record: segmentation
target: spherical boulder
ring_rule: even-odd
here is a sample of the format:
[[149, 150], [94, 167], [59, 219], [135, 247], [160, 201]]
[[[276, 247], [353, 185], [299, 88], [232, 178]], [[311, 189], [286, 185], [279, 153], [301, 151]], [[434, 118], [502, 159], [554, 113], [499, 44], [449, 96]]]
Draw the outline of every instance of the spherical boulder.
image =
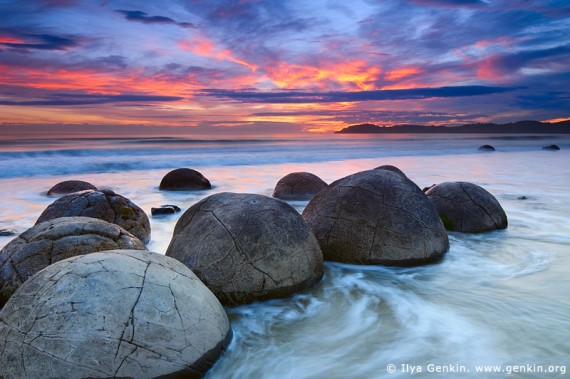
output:
[[447, 230], [472, 233], [483, 232], [506, 228], [508, 224], [506, 213], [493, 195], [481, 187], [472, 183], [464, 182], [447, 182], [436, 185], [425, 193], [429, 199], [434, 205]]
[[36, 224], [56, 218], [79, 216], [96, 218], [119, 225], [145, 243], [149, 243], [151, 234], [150, 223], [148, 217], [142, 209], [128, 199], [110, 190], [88, 190], [74, 193], [73, 193], [58, 199], [46, 208], [37, 220]]
[[379, 170], [379, 169], [391, 171], [398, 174], [403, 176], [403, 177], [407, 178], [403, 171], [402, 171], [398, 168], [396, 166], [390, 165], [383, 165], [376, 168], [374, 169]]
[[426, 196], [413, 182], [399, 174], [391, 171], [375, 169], [357, 173], [335, 181], [313, 198], [303, 212], [303, 216], [315, 234], [320, 244], [325, 260], [359, 264], [374, 264], [404, 266], [415, 265], [434, 262], [442, 258], [449, 248], [448, 237], [443, 225]]
[[58, 183], [48, 190], [47, 195], [65, 195], [76, 192], [87, 190], [98, 190], [95, 186], [87, 182], [78, 180], [69, 180]]
[[86, 217], [63, 217], [40, 223], [29, 229], [6, 245], [0, 252], [0, 307], [2, 307], [19, 286], [34, 274], [44, 268], [58, 261], [75, 256], [106, 250], [119, 249], [146, 250], [145, 246], [140, 240], [117, 225], [102, 220]]
[[169, 172], [163, 178], [159, 186], [160, 190], [176, 191], [195, 190], [202, 190], [211, 189], [211, 182], [199, 172], [195, 170], [187, 168], [180, 168]]
[[495, 151], [496, 149], [491, 145], [486, 144], [481, 146], [477, 149], [480, 151]]
[[317, 176], [311, 173], [305, 172], [295, 172], [287, 175], [280, 179], [276, 185], [273, 193], [273, 197], [286, 200], [308, 200], [321, 190], [327, 186], [327, 183]]
[[261, 195], [229, 193], [220, 193], [208, 197], [189, 208], [181, 217], [176, 225], [172, 240], [165, 255], [178, 259], [186, 265], [210, 288], [223, 304], [243, 304], [258, 300], [288, 296], [297, 291], [303, 290], [319, 282], [323, 275], [323, 258], [318, 243], [310, 229], [296, 210], [285, 202]]
[[40, 271], [21, 286], [0, 312], [0, 378], [103, 378], [118, 377], [141, 378], [170, 377], [200, 377], [217, 359], [231, 338], [231, 331], [226, 313], [217, 299], [189, 269], [175, 260], [156, 253], [126, 250], [115, 250], [74, 257], [58, 262]]

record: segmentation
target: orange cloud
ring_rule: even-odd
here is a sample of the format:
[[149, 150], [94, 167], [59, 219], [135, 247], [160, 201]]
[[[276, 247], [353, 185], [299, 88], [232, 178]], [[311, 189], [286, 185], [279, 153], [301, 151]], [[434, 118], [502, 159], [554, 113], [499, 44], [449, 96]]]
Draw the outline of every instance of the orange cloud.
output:
[[19, 44], [24, 42], [24, 41], [7, 36], [0, 36], [0, 43], [10, 43]]
[[475, 45], [476, 46], [480, 48], [484, 48], [490, 45], [497, 44], [504, 45], [502, 46], [507, 46], [511, 45], [514, 40], [510, 38], [506, 37], [497, 37], [499, 38], [481, 40], [476, 42]]
[[204, 36], [196, 37], [190, 40], [180, 41], [178, 45], [182, 50], [190, 52], [197, 55], [212, 58], [221, 61], [226, 60], [246, 67], [255, 72], [258, 68], [257, 66], [239, 58], [235, 57], [229, 49], [223, 49], [218, 47], [208, 38]]
[[360, 90], [370, 90], [375, 88], [374, 82], [376, 81], [381, 71], [379, 67], [368, 65], [364, 60], [356, 60], [354, 61], [337, 63], [320, 67], [290, 64], [282, 62], [274, 66], [264, 68], [270, 78], [279, 88], [291, 88], [314, 87], [323, 88], [328, 86], [332, 82], [336, 82], [342, 84], [350, 84]]
[[496, 56], [491, 56], [484, 59], [476, 64], [476, 72], [478, 77], [485, 80], [500, 81], [505, 79], [505, 75], [503, 71], [499, 66], [497, 60]]
[[386, 72], [385, 79], [391, 81], [397, 80], [417, 74], [424, 72], [420, 69], [416, 67], [404, 67]]
[[153, 77], [147, 77], [142, 70], [133, 70], [127, 75], [102, 72], [94, 70], [64, 69], [48, 69], [44, 70], [20, 68], [16, 70], [8, 66], [0, 66], [0, 83], [23, 87], [52, 90], [68, 90], [96, 94], [110, 94], [114, 95], [127, 92], [159, 93], [165, 96], [188, 96], [189, 88], [193, 83], [180, 83]]

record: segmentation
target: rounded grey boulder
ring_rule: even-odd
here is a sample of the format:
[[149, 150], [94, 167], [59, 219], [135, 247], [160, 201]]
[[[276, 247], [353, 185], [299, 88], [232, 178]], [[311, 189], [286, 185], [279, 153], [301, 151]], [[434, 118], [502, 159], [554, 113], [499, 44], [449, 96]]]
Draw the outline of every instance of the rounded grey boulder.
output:
[[280, 179], [276, 185], [273, 193], [273, 197], [286, 200], [308, 200], [314, 196], [317, 193], [327, 186], [327, 183], [317, 176], [311, 173], [305, 172], [295, 172], [287, 175]]
[[447, 182], [435, 185], [426, 192], [427, 196], [434, 205], [447, 230], [472, 233], [483, 232], [506, 228], [508, 224], [506, 213], [493, 195], [481, 187], [472, 183], [464, 182]]
[[70, 217], [79, 216], [97, 218], [120, 226], [138, 238], [146, 244], [150, 241], [150, 235], [151, 231], [148, 217], [142, 209], [128, 199], [110, 190], [85, 190], [87, 191], [76, 192], [60, 198], [47, 207], [37, 220], [36, 224], [53, 219], [61, 217]]
[[403, 177], [407, 178], [407, 177], [404, 172], [397, 167], [392, 165], [383, 165], [376, 168], [374, 169], [379, 170], [379, 169], [383, 170], [386, 170], [391, 171], [398, 174], [403, 176]]
[[449, 248], [448, 238], [444, 226], [426, 196], [413, 182], [399, 174], [391, 171], [375, 169], [357, 173], [335, 181], [313, 198], [303, 212], [303, 216], [315, 234], [320, 244], [325, 260], [359, 264], [375, 264], [405, 266], [435, 262], [442, 258]]
[[228, 193], [220, 193], [208, 197], [189, 208], [181, 217], [176, 225], [172, 240], [165, 254], [177, 259], [186, 265], [210, 288], [223, 304], [241, 304], [264, 299], [288, 296], [293, 293], [307, 288], [319, 282], [323, 275], [323, 257], [317, 241], [311, 231], [297, 211], [285, 202], [261, 195]]
[[160, 190], [178, 191], [191, 190], [202, 190], [211, 189], [211, 184], [208, 179], [204, 177], [201, 173], [195, 170], [187, 168], [181, 168], [168, 172], [163, 178], [159, 186]]
[[189, 269], [175, 260], [159, 254], [141, 251], [115, 250], [74, 257], [58, 262], [39, 272], [23, 284], [0, 312], [0, 378], [101, 378], [118, 377], [141, 378], [170, 377], [200, 377], [217, 359], [231, 338], [231, 331], [226, 313], [217, 299]]
[[58, 183], [48, 190], [47, 195], [65, 195], [76, 192], [87, 190], [98, 190], [95, 186], [87, 182], [78, 180], [69, 180]]
[[0, 252], [0, 307], [2, 307], [19, 286], [34, 274], [53, 263], [71, 257], [105, 250], [118, 249], [147, 250], [145, 246], [140, 240], [117, 225], [97, 219], [85, 217], [63, 217], [40, 223], [29, 229], [6, 245]]

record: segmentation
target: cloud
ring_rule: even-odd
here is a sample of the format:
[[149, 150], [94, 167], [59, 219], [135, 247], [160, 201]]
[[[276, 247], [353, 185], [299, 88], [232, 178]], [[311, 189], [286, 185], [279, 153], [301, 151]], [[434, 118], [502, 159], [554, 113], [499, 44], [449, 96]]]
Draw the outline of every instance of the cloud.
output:
[[440, 7], [447, 7], [451, 8], [464, 7], [476, 7], [485, 6], [489, 4], [485, 1], [481, 0], [411, 0], [413, 4], [422, 5]]
[[561, 70], [566, 71], [568, 68], [566, 63], [570, 58], [570, 44], [547, 49], [529, 50], [514, 53], [500, 54], [496, 54], [486, 58], [476, 64], [478, 74], [481, 78], [493, 80], [504, 78], [524, 67], [537, 65], [540, 69], [547, 69], [552, 66], [559, 66]]
[[48, 34], [35, 34], [21, 33], [17, 31], [3, 29], [5, 30], [0, 30], [0, 46], [8, 47], [12, 49], [33, 50], [66, 50], [75, 47], [79, 45], [79, 38], [70, 36], [66, 36], [66, 37]]
[[49, 99], [36, 100], [30, 101], [21, 101], [17, 102], [13, 101], [0, 101], [0, 105], [19, 106], [61, 106], [84, 105], [89, 105], [113, 103], [134, 102], [169, 102], [182, 100], [185, 98], [173, 96], [145, 95], [133, 94], [111, 95], [87, 94], [79, 94], [61, 93], [59, 94], [51, 94]]
[[456, 86], [454, 87], [424, 88], [419, 88], [395, 90], [376, 90], [370, 91], [348, 92], [337, 91], [331, 92], [317, 92], [283, 91], [264, 92], [252, 90], [241, 90], [207, 89], [202, 90], [198, 94], [202, 96], [213, 97], [223, 99], [228, 99], [244, 103], [271, 103], [275, 104], [298, 103], [322, 103], [345, 102], [378, 101], [423, 99], [434, 98], [448, 98], [473, 96], [494, 94], [512, 91], [520, 88], [518, 87], [463, 86]]
[[525, 109], [536, 109], [540, 110], [549, 109], [559, 110], [570, 109], [570, 92], [564, 91], [550, 91], [545, 93], [521, 95], [517, 98], [516, 103], [517, 106]]
[[381, 124], [410, 123], [419, 123], [423, 124], [427, 123], [457, 121], [468, 122], [487, 116], [479, 113], [470, 113], [464, 114], [453, 112], [421, 111], [387, 110], [307, 110], [305, 111], [275, 112], [259, 112], [251, 114], [250, 116], [258, 118], [262, 117], [270, 119], [272, 118], [308, 116], [313, 117], [321, 117], [321, 121], [341, 121], [348, 124], [363, 123], [367, 122]]
[[141, 11], [116, 10], [117, 13], [124, 15], [125, 19], [130, 21], [139, 22], [147, 24], [170, 24], [179, 26], [185, 28], [193, 28], [196, 26], [194, 24], [186, 22], [178, 22], [169, 17], [161, 16], [150, 16], [146, 13]]

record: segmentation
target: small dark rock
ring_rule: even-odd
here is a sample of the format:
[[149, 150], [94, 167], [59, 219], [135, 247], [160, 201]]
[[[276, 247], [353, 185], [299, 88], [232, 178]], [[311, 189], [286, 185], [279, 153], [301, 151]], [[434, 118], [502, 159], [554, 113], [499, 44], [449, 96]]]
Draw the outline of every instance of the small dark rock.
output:
[[11, 236], [13, 236], [17, 234], [16, 231], [12, 230], [4, 229], [0, 229], [0, 237]]
[[180, 212], [181, 210], [181, 208], [175, 205], [169, 204], [164, 204], [160, 206], [163, 207], [172, 207], [175, 211], [176, 212]]
[[521, 196], [516, 199], [521, 200], [526, 200], [529, 198], [525, 196]]
[[160, 190], [176, 191], [195, 190], [202, 190], [211, 189], [211, 182], [199, 172], [195, 170], [187, 168], [180, 168], [169, 172], [163, 178], [159, 187]]
[[85, 190], [98, 190], [95, 186], [87, 182], [78, 180], [70, 180], [64, 181], [59, 183], [55, 185], [49, 190], [48, 189], [47, 195], [64, 195]]
[[477, 149], [480, 151], [495, 151], [495, 148], [491, 145], [486, 144], [481, 146]]
[[560, 147], [554, 144], [550, 145], [544, 146], [541, 148], [544, 150], [548, 150], [555, 151], [560, 150]]
[[161, 205], [161, 206], [157, 208], [155, 207], [151, 208], [151, 213], [153, 216], [157, 215], [161, 215], [172, 214], [182, 211], [181, 210], [178, 206], [174, 205]]
[[327, 186], [327, 183], [314, 174], [306, 172], [295, 172], [287, 175], [280, 179], [276, 185], [273, 193], [273, 197], [286, 200], [309, 200], [317, 193]]

